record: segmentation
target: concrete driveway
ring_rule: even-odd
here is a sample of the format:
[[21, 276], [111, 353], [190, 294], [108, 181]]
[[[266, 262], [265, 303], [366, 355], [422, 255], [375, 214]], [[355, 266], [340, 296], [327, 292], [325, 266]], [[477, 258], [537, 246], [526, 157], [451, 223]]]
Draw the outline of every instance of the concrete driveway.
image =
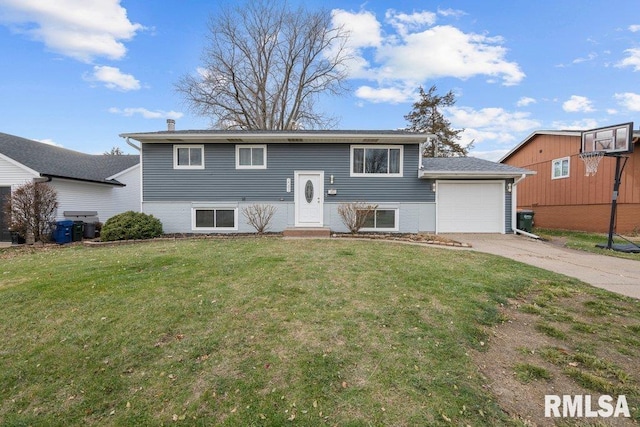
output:
[[630, 260], [569, 249], [560, 246], [518, 235], [478, 234], [447, 234], [443, 236], [459, 242], [467, 243], [472, 246], [471, 250], [475, 250], [505, 257], [541, 268], [573, 277], [597, 287], [631, 297], [640, 299], [640, 261]]

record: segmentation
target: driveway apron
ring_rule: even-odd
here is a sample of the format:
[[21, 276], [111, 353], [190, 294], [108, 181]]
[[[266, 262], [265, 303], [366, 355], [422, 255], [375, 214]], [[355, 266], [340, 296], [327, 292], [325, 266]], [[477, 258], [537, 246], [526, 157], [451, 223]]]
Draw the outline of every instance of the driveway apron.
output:
[[481, 234], [445, 234], [444, 237], [471, 245], [472, 250], [498, 255], [548, 270], [576, 278], [591, 285], [631, 297], [640, 299], [640, 261], [625, 259], [564, 248], [550, 243], [517, 235]]

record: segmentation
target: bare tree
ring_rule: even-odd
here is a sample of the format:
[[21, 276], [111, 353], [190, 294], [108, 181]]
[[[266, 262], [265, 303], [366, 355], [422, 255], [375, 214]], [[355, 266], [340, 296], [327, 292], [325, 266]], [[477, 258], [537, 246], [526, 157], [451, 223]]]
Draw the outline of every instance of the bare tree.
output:
[[223, 9], [221, 13], [210, 18], [207, 44], [202, 57], [204, 63], [196, 75], [186, 75], [177, 82], [176, 88], [196, 114], [212, 118], [213, 127], [224, 129], [261, 130], [281, 130], [325, 128], [334, 126], [335, 119], [316, 110], [315, 104], [320, 94], [340, 95], [346, 90], [343, 83], [347, 76], [345, 43], [349, 34], [341, 28], [332, 27], [331, 13], [324, 10], [312, 12], [301, 8], [291, 11], [286, 1], [270, 0], [247, 0], [245, 4]]
[[10, 223], [10, 228], [25, 237], [32, 232], [35, 242], [45, 242], [49, 240], [53, 222], [55, 218], [55, 213], [58, 206], [56, 189], [45, 183], [29, 182], [20, 186], [13, 190], [6, 206], [6, 215]]
[[378, 205], [372, 205], [361, 202], [354, 202], [350, 203], [343, 203], [337, 206], [338, 212], [343, 222], [352, 234], [357, 233], [366, 223], [369, 219], [371, 215], [374, 215]]
[[442, 108], [452, 106], [456, 103], [455, 96], [452, 91], [447, 92], [444, 96], [436, 95], [437, 88], [433, 84], [428, 92], [424, 92], [423, 88], [419, 86], [419, 93], [420, 99], [413, 105], [413, 109], [409, 114], [404, 117], [411, 124], [405, 129], [414, 132], [421, 132], [434, 134], [438, 137], [433, 139], [431, 145], [426, 147], [423, 155], [426, 157], [466, 157], [473, 145], [472, 143], [464, 147], [459, 144], [460, 135], [465, 129], [456, 130], [451, 127], [451, 123], [445, 118], [441, 110]]
[[103, 153], [105, 155], [124, 155], [124, 153], [122, 149], [119, 147], [115, 146], [110, 149], [110, 150]]
[[243, 208], [242, 210], [243, 214], [247, 220], [247, 223], [254, 227], [259, 234], [262, 234], [268, 230], [271, 220], [277, 209], [275, 206], [271, 205], [254, 204]]

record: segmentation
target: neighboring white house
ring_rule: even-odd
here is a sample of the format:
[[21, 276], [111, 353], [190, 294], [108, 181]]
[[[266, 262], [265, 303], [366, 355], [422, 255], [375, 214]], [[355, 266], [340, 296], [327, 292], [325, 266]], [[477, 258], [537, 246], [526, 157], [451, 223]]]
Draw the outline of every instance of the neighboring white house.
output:
[[[130, 210], [140, 211], [140, 168], [138, 155], [92, 155], [74, 151], [7, 134], [0, 133], [0, 202], [4, 203], [4, 199], [18, 186], [30, 181], [37, 180], [41, 182], [47, 182], [57, 190], [59, 205], [56, 216], [57, 220], [65, 219], [64, 213], [73, 211], [96, 212], [99, 220], [103, 222], [116, 214]], [[7, 222], [0, 212], [0, 241], [11, 241]]]

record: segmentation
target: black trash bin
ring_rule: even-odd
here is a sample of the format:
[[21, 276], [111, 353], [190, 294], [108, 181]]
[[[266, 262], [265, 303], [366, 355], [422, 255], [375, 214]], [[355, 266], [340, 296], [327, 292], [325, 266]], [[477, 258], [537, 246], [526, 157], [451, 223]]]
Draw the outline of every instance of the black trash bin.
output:
[[518, 224], [517, 228], [524, 231], [528, 232], [532, 232], [533, 224], [534, 212], [530, 210], [521, 210], [523, 211], [518, 211], [517, 216]]
[[84, 222], [82, 221], [73, 221], [72, 234], [72, 241], [76, 242], [77, 241], [82, 241], [84, 230]]
[[96, 224], [94, 223], [85, 223], [84, 226], [84, 237], [87, 238], [92, 239], [96, 237]]

